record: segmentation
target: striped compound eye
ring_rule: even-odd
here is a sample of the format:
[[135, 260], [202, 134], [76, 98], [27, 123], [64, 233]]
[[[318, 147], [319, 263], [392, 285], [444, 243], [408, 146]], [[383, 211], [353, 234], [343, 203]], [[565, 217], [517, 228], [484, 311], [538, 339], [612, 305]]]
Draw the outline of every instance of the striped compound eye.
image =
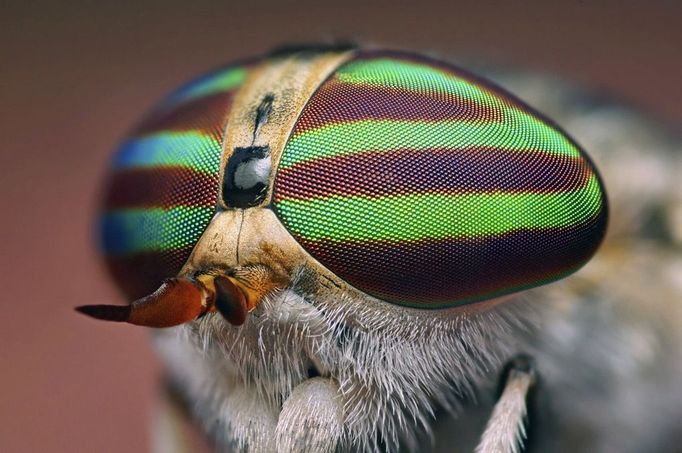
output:
[[121, 146], [114, 156], [100, 220], [100, 236], [107, 265], [115, 281], [129, 298], [134, 299], [153, 292], [165, 278], [174, 277], [180, 270], [215, 212], [218, 194], [220, 162], [227, 115], [237, 90], [247, 76], [248, 68], [233, 66], [212, 73], [188, 84], [164, 100]]
[[607, 218], [605, 193], [595, 169], [581, 149], [559, 129], [513, 97], [453, 67], [414, 56], [392, 53], [363, 53], [339, 68], [314, 94], [302, 112], [283, 151], [274, 183], [273, 207], [281, 222], [308, 253], [340, 278], [361, 291], [388, 302], [421, 308], [454, 306], [507, 294], [554, 281], [578, 269], [591, 257], [604, 236]]

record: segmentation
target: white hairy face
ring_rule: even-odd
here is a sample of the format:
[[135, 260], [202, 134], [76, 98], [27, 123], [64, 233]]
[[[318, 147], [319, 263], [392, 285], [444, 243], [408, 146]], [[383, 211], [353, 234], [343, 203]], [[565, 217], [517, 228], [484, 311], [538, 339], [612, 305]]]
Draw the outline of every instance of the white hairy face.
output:
[[[210, 314], [195, 322], [158, 335], [157, 344], [174, 377], [193, 403], [196, 413], [221, 446], [237, 446], [239, 450], [260, 451], [300, 451], [289, 442], [303, 443], [305, 451], [358, 450], [397, 449], [399, 445], [415, 449], [417, 440], [429, 434], [436, 409], [456, 410], [459, 397], [472, 394], [473, 387], [497, 381], [502, 363], [514, 349], [515, 334], [522, 325], [520, 313], [528, 313], [518, 301], [473, 310], [453, 309], [437, 312], [402, 308], [371, 300], [353, 300], [342, 294], [325, 300], [307, 298], [294, 287], [270, 295], [248, 318], [244, 326], [231, 326], [218, 314]], [[301, 420], [316, 420], [308, 437], [302, 432]], [[315, 446], [322, 439], [329, 443]]]

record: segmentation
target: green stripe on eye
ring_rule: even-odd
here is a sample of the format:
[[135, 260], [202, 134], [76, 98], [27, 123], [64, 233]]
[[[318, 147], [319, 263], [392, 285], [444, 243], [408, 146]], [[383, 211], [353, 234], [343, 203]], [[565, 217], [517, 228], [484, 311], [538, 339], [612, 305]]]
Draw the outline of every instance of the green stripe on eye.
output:
[[242, 66], [236, 68], [231, 68], [213, 73], [206, 77], [193, 82], [182, 88], [176, 93], [168, 98], [166, 102], [177, 102], [197, 98], [231, 90], [242, 84], [246, 78], [248, 70]]
[[433, 95], [435, 90], [446, 95], [455, 96], [482, 104], [489, 107], [502, 106], [501, 102], [489, 93], [463, 78], [451, 75], [434, 67], [427, 66], [422, 63], [416, 63], [386, 58], [371, 60], [362, 60], [349, 63], [339, 69], [336, 74], [338, 80], [347, 83], [387, 86], [405, 89], [421, 93]]
[[106, 212], [101, 219], [102, 237], [104, 241], [103, 245], [108, 254], [115, 255], [123, 255], [144, 252], [177, 249], [194, 245], [198, 239], [203, 229], [214, 213], [213, 209], [208, 209], [204, 207], [192, 207], [180, 206], [169, 209], [133, 209], [110, 211]]
[[220, 158], [220, 143], [210, 136], [196, 131], [186, 131], [182, 132], [161, 132], [131, 139], [124, 144], [114, 158], [113, 167], [118, 170], [132, 168], [142, 168], [172, 166], [182, 166], [206, 173], [215, 173], [219, 170]]
[[552, 128], [519, 113], [519, 122], [494, 122], [486, 123], [451, 120], [432, 122], [393, 120], [366, 120], [344, 123], [334, 123], [293, 136], [287, 144], [279, 165], [283, 168], [289, 167], [301, 162], [327, 157], [353, 154], [368, 151], [388, 151], [398, 149], [470, 148], [478, 147], [501, 148], [516, 151], [535, 151], [571, 157], [581, 157], [577, 148], [562, 134]]
[[458, 194], [427, 193], [378, 198], [350, 197], [330, 197], [304, 201], [284, 199], [276, 203], [276, 209], [288, 228], [307, 240], [358, 241], [370, 240], [413, 241], [424, 239], [473, 238], [505, 233], [516, 230], [567, 227], [585, 221], [595, 215], [602, 207], [602, 194], [596, 177], [592, 174], [587, 185], [574, 191], [544, 194], [530, 193], [480, 193]]

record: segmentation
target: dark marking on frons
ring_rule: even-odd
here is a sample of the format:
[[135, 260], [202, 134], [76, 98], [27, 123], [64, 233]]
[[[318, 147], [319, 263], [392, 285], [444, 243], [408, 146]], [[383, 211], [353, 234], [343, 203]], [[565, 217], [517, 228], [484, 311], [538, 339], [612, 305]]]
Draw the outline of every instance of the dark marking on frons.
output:
[[239, 208], [247, 208], [257, 206], [264, 201], [267, 193], [267, 181], [259, 182], [248, 188], [242, 187], [238, 187], [235, 180], [236, 172], [239, 166], [254, 160], [263, 159], [269, 156], [269, 146], [259, 146], [237, 147], [229, 158], [224, 174], [222, 192], [222, 197], [224, 202], [228, 207]]
[[273, 105], [275, 98], [273, 94], [269, 93], [264, 96], [256, 110], [256, 118], [254, 128], [252, 142], [252, 146], [255, 141], [262, 126], [267, 122], [272, 111]]

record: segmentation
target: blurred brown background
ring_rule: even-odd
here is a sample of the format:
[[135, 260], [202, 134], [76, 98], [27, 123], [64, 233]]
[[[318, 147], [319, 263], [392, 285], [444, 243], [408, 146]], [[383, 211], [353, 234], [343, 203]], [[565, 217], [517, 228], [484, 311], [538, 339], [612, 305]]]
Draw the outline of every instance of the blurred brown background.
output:
[[601, 88], [675, 125], [682, 124], [682, 3], [631, 1], [487, 1], [475, 3], [447, 2], [321, 2], [265, 1], [217, 2], [168, 0], [156, 2], [15, 1], [0, 7], [0, 147], [2, 151], [0, 257], [2, 285], [0, 341], [0, 452], [143, 452], [149, 450], [149, 423], [160, 371], [143, 329], [98, 323], [76, 315], [71, 308], [77, 304], [121, 301], [103, 273], [93, 243], [93, 214], [108, 155], [125, 132], [155, 100], [181, 82], [213, 66], [286, 43], [348, 38], [363, 43], [433, 52], [449, 59], [465, 59], [548, 71]]

